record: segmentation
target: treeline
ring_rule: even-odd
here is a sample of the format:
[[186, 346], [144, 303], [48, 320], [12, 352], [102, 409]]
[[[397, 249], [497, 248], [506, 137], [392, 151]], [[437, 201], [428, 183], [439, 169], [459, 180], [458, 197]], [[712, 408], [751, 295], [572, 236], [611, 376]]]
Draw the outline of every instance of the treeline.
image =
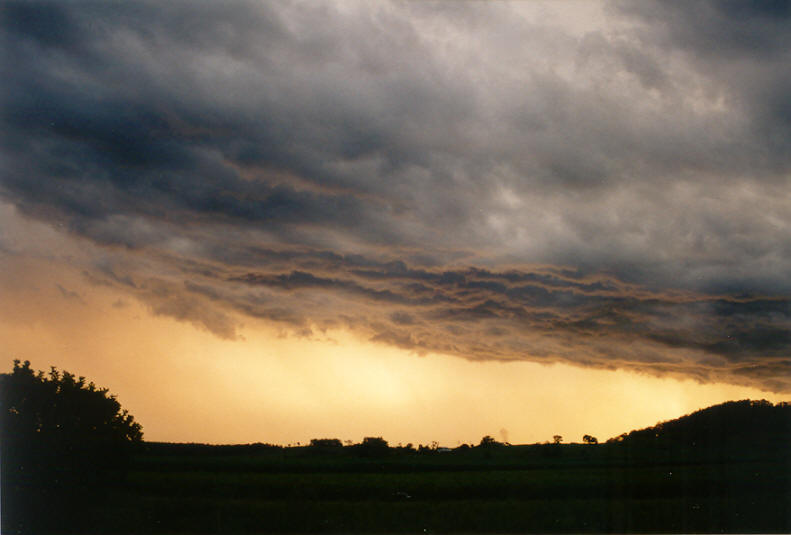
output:
[[[261, 443], [214, 445], [198, 443], [145, 442], [140, 451], [153, 455], [164, 454], [186, 456], [197, 456], [210, 453], [216, 455], [250, 455], [289, 450], [293, 452], [300, 450], [307, 454], [326, 454], [349, 453], [364, 457], [391, 454], [427, 454], [461, 452], [479, 449], [484, 450], [512, 446], [508, 443], [498, 441], [486, 434], [477, 445], [465, 443], [452, 448], [441, 446], [436, 440], [428, 444], [420, 444], [416, 446], [411, 443], [392, 445], [382, 437], [366, 437], [358, 443], [349, 440], [343, 441], [338, 438], [313, 438], [306, 444], [297, 443], [286, 446], [267, 443]], [[585, 435], [582, 440], [587, 444], [597, 444], [595, 437]], [[562, 437], [556, 435], [552, 445], [559, 445]], [[550, 445], [548, 441], [543, 445]]]
[[509, 445], [496, 441], [489, 436], [485, 436], [478, 445], [462, 444], [453, 448], [441, 447], [438, 442], [415, 445], [411, 443], [392, 445], [382, 437], [365, 437], [361, 442], [343, 441], [337, 438], [314, 438], [307, 444], [298, 443], [286, 446], [266, 443], [216, 445], [197, 443], [146, 442], [141, 446], [140, 451], [149, 455], [201, 456], [205, 454], [239, 456], [273, 453], [280, 451], [296, 452], [301, 451], [307, 454], [332, 454], [345, 453], [354, 454], [362, 457], [401, 453], [427, 454], [466, 451], [477, 448], [494, 448]]

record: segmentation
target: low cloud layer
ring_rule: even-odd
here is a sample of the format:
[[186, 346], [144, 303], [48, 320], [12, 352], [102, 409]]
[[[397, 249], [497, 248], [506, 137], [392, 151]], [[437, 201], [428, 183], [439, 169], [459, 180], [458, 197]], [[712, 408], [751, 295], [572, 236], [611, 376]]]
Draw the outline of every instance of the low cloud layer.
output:
[[[189, 321], [225, 338], [237, 337], [239, 317], [255, 317], [287, 326], [296, 334], [341, 326], [375, 340], [420, 352], [444, 352], [470, 359], [558, 361], [791, 391], [791, 212], [788, 197], [791, 145], [789, 7], [726, 2], [611, 4], [469, 3], [236, 3], [229, 5], [137, 2], [121, 5], [8, 2], [2, 6], [3, 77], [0, 197], [22, 214], [67, 230], [97, 248], [84, 276], [95, 284], [112, 285], [148, 303], [153, 312]], [[0, 243], [0, 254], [13, 254], [8, 243]]]

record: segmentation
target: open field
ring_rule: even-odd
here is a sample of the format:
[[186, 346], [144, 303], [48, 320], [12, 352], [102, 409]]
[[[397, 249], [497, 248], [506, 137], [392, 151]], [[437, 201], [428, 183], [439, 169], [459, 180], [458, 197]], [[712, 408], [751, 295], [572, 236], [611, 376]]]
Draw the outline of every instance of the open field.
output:
[[139, 455], [126, 483], [109, 494], [104, 504], [91, 510], [84, 528], [105, 533], [409, 532], [623, 532], [785, 532], [791, 530], [791, 491], [788, 458], [759, 452], [741, 459], [692, 460], [690, 455], [680, 461], [638, 458], [614, 444], [595, 446], [517, 446], [438, 453], [391, 452], [380, 457], [360, 457], [345, 447], [333, 452], [317, 452], [309, 448], [223, 447], [150, 445], [147, 452]]

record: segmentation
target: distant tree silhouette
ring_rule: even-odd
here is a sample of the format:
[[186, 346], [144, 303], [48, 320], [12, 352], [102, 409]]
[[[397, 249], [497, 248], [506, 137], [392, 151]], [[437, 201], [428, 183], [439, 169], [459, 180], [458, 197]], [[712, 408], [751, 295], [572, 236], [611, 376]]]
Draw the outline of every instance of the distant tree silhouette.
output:
[[340, 439], [334, 438], [330, 439], [330, 438], [317, 439], [315, 438], [310, 440], [310, 447], [315, 448], [341, 448], [343, 445]]
[[487, 435], [483, 437], [482, 438], [479, 444], [479, 447], [491, 447], [495, 446], [499, 444], [492, 436], [488, 435]]
[[595, 437], [587, 434], [583, 436], [583, 442], [587, 444], [593, 445], [598, 444], [598, 439]]
[[365, 437], [362, 442], [356, 446], [359, 455], [365, 457], [372, 457], [386, 455], [389, 451], [388, 442], [381, 437]]
[[78, 511], [80, 501], [90, 494], [99, 492], [106, 485], [123, 479], [129, 458], [130, 446], [143, 440], [141, 427], [108, 391], [68, 372], [59, 372], [54, 366], [48, 374], [33, 371], [28, 361], [15, 360], [11, 374], [0, 374], [0, 429], [2, 488], [3, 533], [27, 533], [46, 528], [46, 519], [58, 519], [59, 527], [65, 527], [76, 519], [69, 517]]
[[554, 435], [553, 438], [553, 444], [559, 445], [562, 442], [563, 438], [561, 435]]

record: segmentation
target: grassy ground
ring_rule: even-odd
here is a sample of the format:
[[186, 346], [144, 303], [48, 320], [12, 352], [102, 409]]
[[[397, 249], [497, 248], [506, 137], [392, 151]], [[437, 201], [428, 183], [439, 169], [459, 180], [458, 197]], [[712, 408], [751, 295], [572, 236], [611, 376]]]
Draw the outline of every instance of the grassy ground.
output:
[[246, 451], [221, 450], [181, 451], [154, 448], [139, 457], [125, 485], [117, 487], [100, 506], [90, 507], [85, 528], [98, 533], [301, 533], [324, 532], [438, 533], [457, 532], [791, 532], [791, 490], [787, 457], [763, 458], [758, 454], [737, 459], [695, 460], [692, 454], [675, 460], [659, 456], [646, 460], [609, 446], [518, 447], [431, 454], [403, 453], [374, 458], [359, 457], [349, 451], [319, 452], [303, 449]]

